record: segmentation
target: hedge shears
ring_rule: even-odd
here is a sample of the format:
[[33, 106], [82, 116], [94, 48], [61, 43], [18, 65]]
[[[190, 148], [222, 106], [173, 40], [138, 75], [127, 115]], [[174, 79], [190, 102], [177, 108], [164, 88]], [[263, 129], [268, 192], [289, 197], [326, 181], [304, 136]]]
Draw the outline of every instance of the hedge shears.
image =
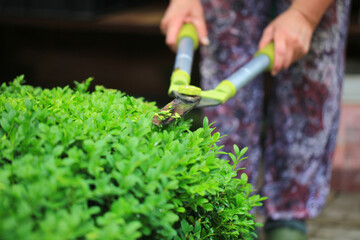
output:
[[274, 44], [270, 43], [262, 49], [255, 53], [254, 58], [226, 79], [220, 82], [214, 89], [205, 91], [198, 87], [190, 85], [191, 77], [191, 73], [194, 51], [198, 48], [199, 42], [196, 29], [193, 24], [188, 23], [183, 25], [178, 36], [177, 46], [178, 46], [176, 55], [174, 68], [171, 76], [168, 94], [174, 97], [175, 99], [163, 107], [159, 112], [155, 114], [152, 121], [154, 125], [166, 125], [182, 117], [187, 113], [196, 107], [197, 108], [216, 106], [224, 103], [235, 95], [235, 93], [258, 75], [265, 71], [272, 69], [274, 61]]

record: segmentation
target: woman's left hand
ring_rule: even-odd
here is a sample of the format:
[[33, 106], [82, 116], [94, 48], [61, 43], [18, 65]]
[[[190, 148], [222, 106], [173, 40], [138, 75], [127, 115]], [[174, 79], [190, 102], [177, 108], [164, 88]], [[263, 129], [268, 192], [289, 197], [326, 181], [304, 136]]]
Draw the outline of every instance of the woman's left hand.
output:
[[274, 65], [271, 74], [276, 75], [280, 71], [286, 69], [294, 62], [298, 60], [308, 53], [312, 36], [316, 26], [312, 21], [299, 11], [290, 7], [289, 9], [280, 15], [266, 27], [260, 40], [258, 47], [261, 49], [274, 40], [275, 52]]

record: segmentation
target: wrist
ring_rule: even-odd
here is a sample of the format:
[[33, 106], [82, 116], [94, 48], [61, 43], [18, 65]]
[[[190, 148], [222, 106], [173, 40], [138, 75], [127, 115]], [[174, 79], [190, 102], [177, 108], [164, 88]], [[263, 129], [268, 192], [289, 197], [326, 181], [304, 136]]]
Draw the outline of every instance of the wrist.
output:
[[313, 18], [308, 16], [305, 12], [300, 9], [298, 9], [295, 7], [291, 7], [287, 10], [292, 12], [294, 12], [292, 13], [297, 15], [306, 21], [310, 27], [312, 31], [314, 31], [318, 23], [318, 21], [315, 21], [317, 20]]
[[289, 9], [293, 10], [297, 12], [303, 16], [311, 26], [315, 29], [318, 24], [322, 18], [325, 12], [330, 5], [333, 1], [334, 0], [323, 0], [319, 1], [309, 0], [294, 0], [292, 4]]

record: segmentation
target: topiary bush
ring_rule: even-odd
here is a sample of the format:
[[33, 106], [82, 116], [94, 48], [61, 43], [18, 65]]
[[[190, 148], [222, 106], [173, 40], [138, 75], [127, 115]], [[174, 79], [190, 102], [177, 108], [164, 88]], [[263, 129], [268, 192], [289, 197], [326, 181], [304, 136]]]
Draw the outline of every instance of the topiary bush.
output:
[[[216, 145], [220, 135], [215, 133], [205, 117], [203, 127], [193, 132], [189, 130], [190, 122], [182, 120], [165, 128], [152, 126], [152, 118], [158, 110], [154, 104], [128, 96], [118, 91], [96, 86], [94, 93], [86, 92], [91, 82], [77, 83], [74, 91], [68, 87], [48, 89], [23, 85], [22, 75], [9, 84], [1, 84], [0, 92], [0, 239], [53, 239], [128, 239], [250, 239], [255, 225], [254, 216], [248, 212], [255, 206], [259, 206], [264, 198], [251, 194], [252, 189], [244, 173], [240, 179], [235, 179], [236, 171], [227, 161], [218, 158], [221, 147]], [[235, 163], [242, 160], [245, 149], [241, 151], [235, 146], [235, 155], [229, 153]]]

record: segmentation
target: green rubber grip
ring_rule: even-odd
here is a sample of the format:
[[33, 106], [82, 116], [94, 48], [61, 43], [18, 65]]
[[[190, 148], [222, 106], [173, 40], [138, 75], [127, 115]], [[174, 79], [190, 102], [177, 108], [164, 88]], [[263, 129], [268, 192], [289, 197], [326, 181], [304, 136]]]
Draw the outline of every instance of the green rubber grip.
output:
[[268, 56], [268, 57], [270, 61], [269, 67], [266, 69], [270, 71], [273, 67], [274, 63], [275, 51], [274, 46], [274, 42], [272, 42], [268, 44], [263, 48], [257, 51], [254, 56], [256, 57], [257, 56], [262, 54]]
[[191, 80], [190, 79], [190, 75], [186, 72], [182, 70], [178, 69], [177, 69], [173, 71], [170, 81], [170, 86], [168, 92], [168, 93], [170, 96], [173, 91], [178, 91], [178, 87], [182, 85], [189, 85]]
[[194, 96], [201, 95], [201, 88], [191, 85], [180, 85], [178, 88], [178, 92], [182, 94], [190, 96]]
[[202, 91], [201, 94], [202, 97], [216, 100], [222, 103], [225, 103], [226, 101], [234, 96], [236, 92], [236, 89], [234, 85], [231, 81], [227, 80], [223, 80], [223, 81], [219, 83], [217, 87], [215, 89], [206, 91]]
[[177, 44], [179, 44], [179, 42], [182, 38], [187, 37], [191, 38], [193, 40], [194, 44], [194, 50], [196, 50], [197, 49], [199, 45], [199, 41], [197, 31], [194, 25], [190, 23], [187, 23], [183, 25], [179, 32], [178, 37]]

